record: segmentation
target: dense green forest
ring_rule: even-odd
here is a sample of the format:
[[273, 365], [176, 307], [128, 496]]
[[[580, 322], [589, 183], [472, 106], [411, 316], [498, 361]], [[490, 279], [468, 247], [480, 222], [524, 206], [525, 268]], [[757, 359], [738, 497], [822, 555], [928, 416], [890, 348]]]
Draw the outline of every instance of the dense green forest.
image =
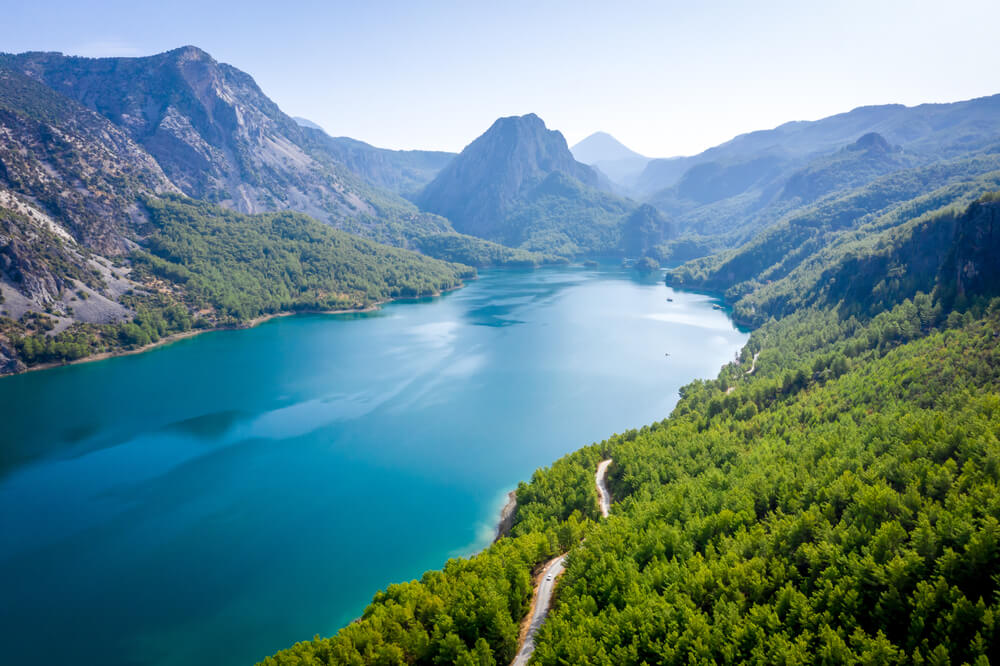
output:
[[463, 234], [453, 233], [437, 233], [417, 237], [414, 242], [424, 254], [443, 260], [479, 267], [536, 267], [542, 265], [565, 263], [568, 261], [563, 257], [533, 252], [522, 249], [509, 247]]
[[[933, 268], [923, 265], [904, 266], [896, 261], [896, 269], [889, 273], [885, 265], [875, 266], [909, 237], [911, 244], [925, 253], [925, 260], [939, 247], [949, 247], [950, 227], [969, 204], [1000, 186], [1000, 158], [988, 155], [927, 167], [915, 172], [897, 173], [859, 189], [830, 198], [799, 211], [767, 229], [741, 247], [689, 262], [671, 273], [670, 284], [685, 288], [722, 292], [739, 322], [757, 327], [772, 316], [779, 317], [803, 305], [824, 302], [832, 306], [848, 295], [827, 289], [822, 284], [835, 273], [851, 275], [858, 263], [868, 263], [869, 280], [847, 299], [876, 312], [885, 305], [867, 296], [885, 277], [887, 283], [906, 274], [904, 279], [922, 281], [923, 288], [929, 291], [938, 275]], [[935, 242], [924, 236], [928, 234], [945, 234]]]
[[26, 365], [77, 359], [97, 353], [138, 348], [172, 334], [198, 328], [244, 325], [259, 316], [289, 311], [337, 310], [366, 307], [389, 299], [431, 295], [460, 285], [463, 279], [474, 277], [475, 270], [465, 265], [438, 261], [407, 250], [377, 244], [334, 229], [303, 215], [290, 212], [248, 215], [180, 197], [146, 200], [151, 225], [142, 249], [132, 253], [134, 276], [150, 288], [123, 295], [120, 301], [136, 314], [130, 321], [103, 325], [78, 323], [55, 335], [34, 335], [52, 329], [47, 316], [35, 314], [20, 321], [0, 319], [0, 332], [10, 337]]
[[271, 213], [250, 216], [192, 201], [165, 199], [146, 202], [156, 229], [147, 239], [148, 252], [137, 255], [137, 261], [155, 275], [182, 286], [190, 305], [214, 308], [222, 316], [240, 321], [264, 314], [283, 311], [341, 309], [367, 306], [386, 299], [427, 295], [458, 286], [462, 279], [475, 275], [472, 269], [431, 259], [397, 248], [377, 245], [319, 223], [306, 216], [291, 212]]
[[[910, 220], [916, 226], [945, 215], [945, 231], [920, 238], [906, 229], [878, 243], [893, 259], [841, 277], [845, 289], [818, 295], [827, 283], [811, 286], [809, 296], [765, 321], [753, 332], [739, 362], [725, 366], [716, 379], [687, 385], [670, 419], [612, 437], [567, 456], [520, 485], [513, 532], [481, 554], [377, 595], [362, 618], [331, 638], [303, 642], [266, 660], [263, 664], [508, 663], [528, 593], [518, 584], [554, 552], [570, 551], [552, 612], [537, 636], [533, 664], [768, 663], [873, 663], [986, 664], [1000, 660], [1000, 302], [998, 197], [987, 195], [969, 207]], [[592, 475], [598, 460], [611, 456], [612, 516], [600, 521]], [[862, 295], [880, 269], [885, 288]], [[841, 270], [833, 255], [823, 270]]]
[[553, 172], [537, 185], [526, 192], [505, 217], [499, 229], [499, 242], [533, 251], [572, 257], [587, 254], [614, 254], [620, 250], [623, 221], [633, 205], [611, 194], [587, 187], [560, 172]]

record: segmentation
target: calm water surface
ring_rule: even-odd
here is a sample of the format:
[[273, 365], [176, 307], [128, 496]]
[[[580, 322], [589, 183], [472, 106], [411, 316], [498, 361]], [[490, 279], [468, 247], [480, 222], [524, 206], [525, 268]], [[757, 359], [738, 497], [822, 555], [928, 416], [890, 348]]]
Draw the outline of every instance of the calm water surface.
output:
[[328, 635], [358, 616], [377, 588], [407, 579], [488, 544], [504, 494], [536, 469], [585, 444], [667, 416], [676, 401], [678, 388], [696, 377], [713, 377], [747, 339], [706, 296], [673, 292], [656, 279], [643, 281], [620, 269], [559, 269], [488, 273], [462, 290], [426, 302], [392, 304], [373, 314], [283, 317], [251, 330], [211, 333], [172, 344], [149, 353], [0, 379], [0, 643], [7, 663], [246, 665], [314, 634]]

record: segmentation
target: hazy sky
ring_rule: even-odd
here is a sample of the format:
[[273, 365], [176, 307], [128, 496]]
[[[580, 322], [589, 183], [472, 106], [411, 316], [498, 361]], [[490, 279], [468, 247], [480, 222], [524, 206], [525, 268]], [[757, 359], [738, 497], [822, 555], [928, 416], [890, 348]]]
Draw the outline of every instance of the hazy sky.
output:
[[144, 56], [190, 43], [249, 73], [288, 114], [308, 117], [334, 135], [348, 135], [383, 147], [458, 150], [481, 133], [499, 116], [535, 112], [573, 143], [598, 130], [610, 132], [632, 148], [650, 156], [692, 154], [742, 133], [797, 119], [815, 119], [867, 104], [961, 100], [1000, 92], [1000, 53], [995, 36], [1000, 20], [1000, 1], [910, 1], [674, 2], [545, 2], [310, 2], [179, 0], [159, 3], [93, 0], [10, 1], [0, 24], [0, 51], [51, 50], [86, 56]]

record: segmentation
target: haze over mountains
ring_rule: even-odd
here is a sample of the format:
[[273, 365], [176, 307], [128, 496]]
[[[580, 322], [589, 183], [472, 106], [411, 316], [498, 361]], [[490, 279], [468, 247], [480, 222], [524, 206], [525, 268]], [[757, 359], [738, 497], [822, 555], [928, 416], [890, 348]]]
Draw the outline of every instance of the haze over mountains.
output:
[[626, 189], [631, 189], [636, 178], [640, 175], [650, 159], [630, 149], [606, 132], [596, 132], [570, 148], [574, 156], [578, 161], [595, 167], [607, 176], [610, 180]]
[[105, 325], [129, 319], [136, 310], [122, 301], [138, 284], [130, 270], [136, 252], [156, 249], [149, 243], [160, 230], [149, 214], [150, 199], [183, 196], [246, 214], [293, 210], [364, 238], [475, 266], [506, 264], [531, 265], [580, 256], [675, 262], [738, 246], [768, 228], [820, 217], [839, 228], [853, 228], [928, 190], [979, 192], [1000, 159], [1000, 96], [949, 104], [865, 107], [817, 121], [795, 122], [741, 136], [694, 156], [650, 160], [599, 131], [570, 149], [562, 135], [534, 114], [499, 119], [460, 153], [385, 150], [353, 138], [332, 136], [308, 121], [288, 116], [260, 90], [251, 76], [190, 46], [144, 58], [82, 58], [39, 52], [0, 55], [0, 127], [7, 138], [0, 154], [0, 206], [7, 212], [2, 286], [9, 316], [47, 312], [56, 319], [55, 331], [79, 321]]

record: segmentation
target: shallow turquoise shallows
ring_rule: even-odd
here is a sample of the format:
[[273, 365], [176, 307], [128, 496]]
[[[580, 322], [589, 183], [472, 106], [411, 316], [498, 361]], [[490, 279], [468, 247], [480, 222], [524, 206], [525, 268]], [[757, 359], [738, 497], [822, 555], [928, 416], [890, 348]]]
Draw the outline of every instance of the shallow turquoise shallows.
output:
[[371, 314], [282, 317], [250, 330], [215, 332], [176, 342], [147, 353], [0, 379], [0, 643], [5, 663], [248, 665], [299, 640], [330, 634], [359, 615], [375, 591], [486, 546], [505, 494], [534, 470], [585, 444], [668, 416], [681, 386], [696, 378], [713, 377], [747, 340], [707, 296], [672, 292], [656, 277], [644, 281], [621, 269], [562, 268], [518, 272], [491, 271], [461, 290], [427, 301], [391, 304]]

